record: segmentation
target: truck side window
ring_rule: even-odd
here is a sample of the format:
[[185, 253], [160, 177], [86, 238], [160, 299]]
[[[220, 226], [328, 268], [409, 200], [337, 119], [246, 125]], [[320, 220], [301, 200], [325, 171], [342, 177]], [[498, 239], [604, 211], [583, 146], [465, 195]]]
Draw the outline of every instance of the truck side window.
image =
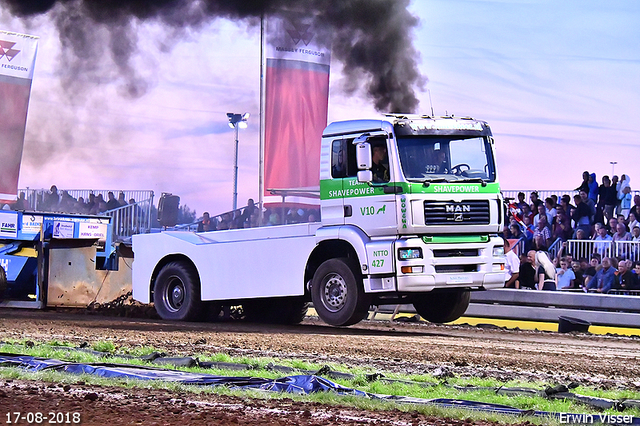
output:
[[373, 183], [382, 183], [389, 182], [390, 178], [389, 167], [389, 161], [387, 151], [386, 138], [375, 138], [370, 141], [372, 149], [372, 160], [373, 162], [371, 170], [373, 174]]
[[347, 176], [347, 162], [346, 141], [342, 140], [337, 140], [332, 143], [332, 166], [331, 171], [332, 177], [337, 178], [343, 178]]
[[345, 140], [336, 140], [332, 142], [331, 160], [332, 168], [331, 174], [333, 178], [338, 178], [353, 177], [357, 176], [356, 152], [356, 148], [353, 143], [353, 139], [349, 139]]

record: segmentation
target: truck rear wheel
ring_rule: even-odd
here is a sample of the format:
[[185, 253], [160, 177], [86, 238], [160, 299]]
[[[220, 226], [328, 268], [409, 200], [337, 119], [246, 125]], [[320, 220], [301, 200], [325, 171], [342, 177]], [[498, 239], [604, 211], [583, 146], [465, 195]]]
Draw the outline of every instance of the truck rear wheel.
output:
[[356, 324], [368, 315], [369, 302], [363, 288], [361, 275], [357, 266], [347, 258], [328, 259], [322, 263], [316, 271], [312, 279], [311, 294], [314, 307], [320, 318], [328, 324], [336, 326], [346, 326]]
[[202, 304], [200, 297], [199, 279], [195, 270], [191, 265], [186, 262], [177, 261], [166, 264], [160, 271], [155, 283], [153, 297], [155, 308], [160, 317], [167, 320], [188, 321], [194, 321], [200, 319], [202, 308]]
[[442, 292], [435, 292], [422, 295], [413, 303], [414, 307], [419, 315], [426, 320], [435, 323], [444, 323], [453, 321], [461, 317], [465, 312], [468, 307], [470, 299], [470, 291], [466, 290], [458, 290], [460, 291]]

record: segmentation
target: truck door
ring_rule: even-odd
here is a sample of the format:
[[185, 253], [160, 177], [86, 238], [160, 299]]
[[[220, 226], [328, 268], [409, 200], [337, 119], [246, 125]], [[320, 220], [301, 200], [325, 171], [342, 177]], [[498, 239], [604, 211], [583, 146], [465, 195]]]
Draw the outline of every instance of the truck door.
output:
[[[389, 153], [397, 151], [389, 149], [387, 137], [377, 136], [369, 139], [370, 146], [372, 153], [372, 165], [371, 170], [373, 177], [372, 182], [359, 182], [357, 178], [357, 164], [354, 164], [355, 171], [349, 170], [350, 175], [342, 181], [345, 194], [345, 211], [350, 211], [351, 215], [345, 218], [345, 224], [353, 224], [364, 230], [368, 236], [385, 235], [393, 235], [397, 234], [396, 199], [397, 195], [394, 190], [394, 178], [393, 161], [389, 161]], [[356, 146], [350, 140], [347, 149], [355, 157]]]

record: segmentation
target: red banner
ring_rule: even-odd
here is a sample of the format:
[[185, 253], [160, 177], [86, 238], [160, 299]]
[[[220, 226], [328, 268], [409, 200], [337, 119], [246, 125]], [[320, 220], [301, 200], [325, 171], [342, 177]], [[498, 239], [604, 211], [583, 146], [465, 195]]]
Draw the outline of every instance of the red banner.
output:
[[314, 31], [313, 23], [310, 19], [296, 18], [272, 18], [269, 22], [267, 35], [267, 61], [265, 87], [265, 133], [264, 178], [265, 196], [272, 193], [268, 190], [319, 187], [319, 175], [320, 145], [323, 131], [327, 124], [330, 51], [320, 35]]
[[16, 200], [20, 166], [24, 141], [27, 113], [37, 45], [37, 37], [3, 31], [0, 31], [0, 202], [10, 202]]

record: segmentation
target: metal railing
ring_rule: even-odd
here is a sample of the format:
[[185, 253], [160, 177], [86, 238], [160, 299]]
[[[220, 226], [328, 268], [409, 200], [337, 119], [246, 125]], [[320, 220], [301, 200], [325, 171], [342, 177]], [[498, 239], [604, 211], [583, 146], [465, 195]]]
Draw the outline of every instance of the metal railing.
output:
[[[104, 190], [82, 189], [58, 189], [58, 194], [61, 200], [65, 192], [76, 202], [81, 196], [86, 204], [92, 194], [96, 196], [101, 195], [107, 201], [109, 192], [113, 192], [117, 196], [121, 193], [123, 193], [125, 201], [128, 202], [133, 199], [136, 202], [142, 202], [148, 200], [153, 200], [154, 194], [153, 190]], [[19, 194], [24, 191], [28, 206], [28, 209], [35, 211], [44, 211], [45, 207], [44, 201], [47, 195], [50, 191], [47, 189], [38, 189], [26, 188], [17, 190]], [[66, 213], [75, 213], [70, 211]]]
[[[502, 189], [501, 192], [505, 198], [511, 198], [517, 201], [517, 196], [519, 192], [523, 192], [525, 195], [525, 202], [530, 202], [530, 196], [532, 192], [537, 192], [540, 200], [544, 201], [548, 197], [552, 195], [557, 195], [559, 200], [562, 196], [566, 194], [572, 197], [579, 192], [574, 189], [544, 190], [508, 190]], [[640, 194], [640, 190], [632, 191], [632, 196]]]
[[[58, 192], [61, 202], [55, 207], [46, 206], [45, 202], [46, 196], [51, 192], [47, 189], [20, 189], [19, 193], [24, 192], [28, 206], [28, 210], [37, 211], [46, 211], [70, 213], [88, 213], [81, 208], [76, 207], [71, 203], [77, 203], [81, 197], [86, 205], [92, 193], [97, 198], [100, 194], [107, 201], [109, 191], [117, 196], [124, 195], [124, 200], [129, 203], [120, 207], [98, 213], [98, 214], [112, 217], [113, 231], [113, 241], [123, 241], [138, 233], [147, 233], [151, 230], [153, 218], [153, 204], [154, 192], [150, 190], [103, 190], [81, 189], [59, 189]], [[62, 202], [64, 196], [71, 202]]]
[[149, 199], [119, 207], [115, 209], [106, 211], [103, 214], [112, 218], [113, 241], [121, 241], [129, 239], [133, 234], [150, 233], [152, 223], [151, 212], [151, 208], [153, 205], [153, 196]]
[[640, 242], [636, 241], [606, 241], [584, 240], [567, 240], [567, 253], [571, 254], [574, 259], [584, 258], [589, 259], [593, 253], [597, 253], [604, 257], [615, 257], [621, 259], [636, 261], [640, 260]]

